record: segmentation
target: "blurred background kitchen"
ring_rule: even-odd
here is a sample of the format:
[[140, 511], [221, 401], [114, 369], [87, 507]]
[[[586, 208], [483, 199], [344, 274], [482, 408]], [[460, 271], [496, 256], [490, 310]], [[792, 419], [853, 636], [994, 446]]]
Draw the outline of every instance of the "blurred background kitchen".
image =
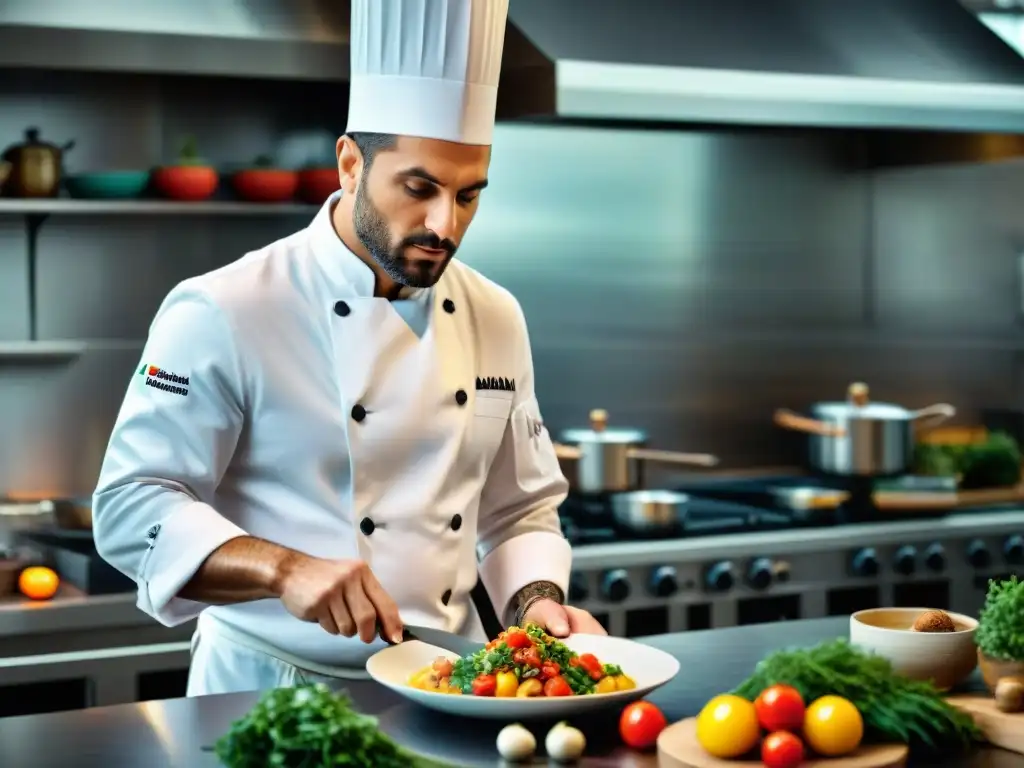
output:
[[[577, 553], [572, 599], [599, 614], [613, 633], [632, 635], [842, 613], [884, 603], [976, 611], [988, 577], [1022, 569], [1024, 510], [1019, 448], [1024, 418], [1024, 4], [1015, 0], [641, 0], [596, 5], [585, 0], [512, 0], [490, 186], [459, 256], [516, 294], [530, 324], [539, 395], [548, 427], [559, 440], [574, 490], [562, 516]], [[180, 279], [220, 266], [305, 225], [337, 183], [333, 144], [345, 126], [348, 6], [337, 0], [3, 0], [0, 4], [0, 147], [9, 145], [0, 169], [0, 352], [0, 588], [0, 716], [183, 694], [190, 626], [162, 629], [134, 608], [133, 584], [98, 561], [91, 543], [88, 503], [113, 421], [161, 297]], [[689, 463], [651, 451], [699, 453]]]

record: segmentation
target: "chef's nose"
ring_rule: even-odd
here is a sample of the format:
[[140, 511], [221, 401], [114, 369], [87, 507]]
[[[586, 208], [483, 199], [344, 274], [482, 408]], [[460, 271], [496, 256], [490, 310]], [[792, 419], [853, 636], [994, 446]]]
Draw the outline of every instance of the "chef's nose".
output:
[[425, 224], [426, 228], [442, 240], [456, 241], [457, 215], [457, 207], [453, 201], [447, 199], [443, 196], [439, 196], [430, 207]]

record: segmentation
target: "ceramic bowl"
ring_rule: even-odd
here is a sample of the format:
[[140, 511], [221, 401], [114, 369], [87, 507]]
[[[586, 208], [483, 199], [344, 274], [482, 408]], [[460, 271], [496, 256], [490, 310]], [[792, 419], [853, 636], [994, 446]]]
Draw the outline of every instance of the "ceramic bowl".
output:
[[860, 611], [850, 617], [850, 641], [865, 650], [888, 659], [897, 673], [906, 677], [919, 680], [931, 680], [939, 690], [949, 690], [965, 680], [977, 667], [977, 654], [974, 639], [978, 621], [962, 614], [946, 611], [958, 629], [954, 632], [932, 633], [912, 631], [912, 626], [920, 614], [933, 609], [923, 608], [879, 608]]

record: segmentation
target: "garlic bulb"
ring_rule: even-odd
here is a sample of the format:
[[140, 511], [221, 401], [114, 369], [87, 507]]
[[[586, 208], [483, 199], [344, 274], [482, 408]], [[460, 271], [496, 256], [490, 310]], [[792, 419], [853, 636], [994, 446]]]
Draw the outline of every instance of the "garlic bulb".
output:
[[532, 733], [520, 724], [512, 724], [503, 728], [499, 733], [497, 739], [497, 748], [500, 756], [505, 760], [511, 762], [518, 762], [526, 760], [533, 756], [536, 749], [536, 740]]
[[583, 755], [586, 745], [586, 739], [581, 731], [563, 722], [554, 726], [547, 735], [545, 741], [545, 748], [549, 757], [559, 762], [567, 763], [579, 760]]

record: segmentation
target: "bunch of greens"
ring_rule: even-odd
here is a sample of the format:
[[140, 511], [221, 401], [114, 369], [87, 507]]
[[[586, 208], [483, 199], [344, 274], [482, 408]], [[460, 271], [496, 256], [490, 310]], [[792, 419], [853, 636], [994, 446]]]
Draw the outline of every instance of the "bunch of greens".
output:
[[917, 473], [933, 476], [959, 476], [959, 488], [970, 489], [1012, 486], [1020, 482], [1022, 457], [1020, 447], [1012, 436], [1002, 432], [993, 432], [985, 442], [959, 445], [952, 445], [920, 443], [915, 446], [914, 466]]
[[1024, 661], [1024, 581], [1019, 581], [1015, 575], [1003, 581], [990, 580], [984, 606], [980, 614], [975, 638], [977, 646], [985, 656], [995, 660], [1014, 661]]
[[377, 719], [354, 712], [347, 696], [332, 693], [325, 685], [305, 685], [268, 691], [247, 715], [234, 723], [228, 733], [217, 742], [213, 749], [222, 764], [230, 768], [324, 768], [342, 766], [357, 768], [442, 768], [441, 764], [425, 760], [406, 751], [377, 728]]
[[775, 684], [786, 684], [798, 689], [808, 703], [824, 695], [838, 695], [850, 701], [860, 711], [865, 723], [866, 739], [877, 742], [905, 743], [914, 751], [935, 753], [954, 748], [966, 748], [981, 739], [981, 734], [971, 717], [948, 704], [931, 683], [911, 680], [896, 674], [887, 659], [864, 653], [845, 640], [838, 640], [807, 649], [774, 652], [758, 664], [752, 676], [735, 689], [735, 694], [752, 701], [765, 689]]

